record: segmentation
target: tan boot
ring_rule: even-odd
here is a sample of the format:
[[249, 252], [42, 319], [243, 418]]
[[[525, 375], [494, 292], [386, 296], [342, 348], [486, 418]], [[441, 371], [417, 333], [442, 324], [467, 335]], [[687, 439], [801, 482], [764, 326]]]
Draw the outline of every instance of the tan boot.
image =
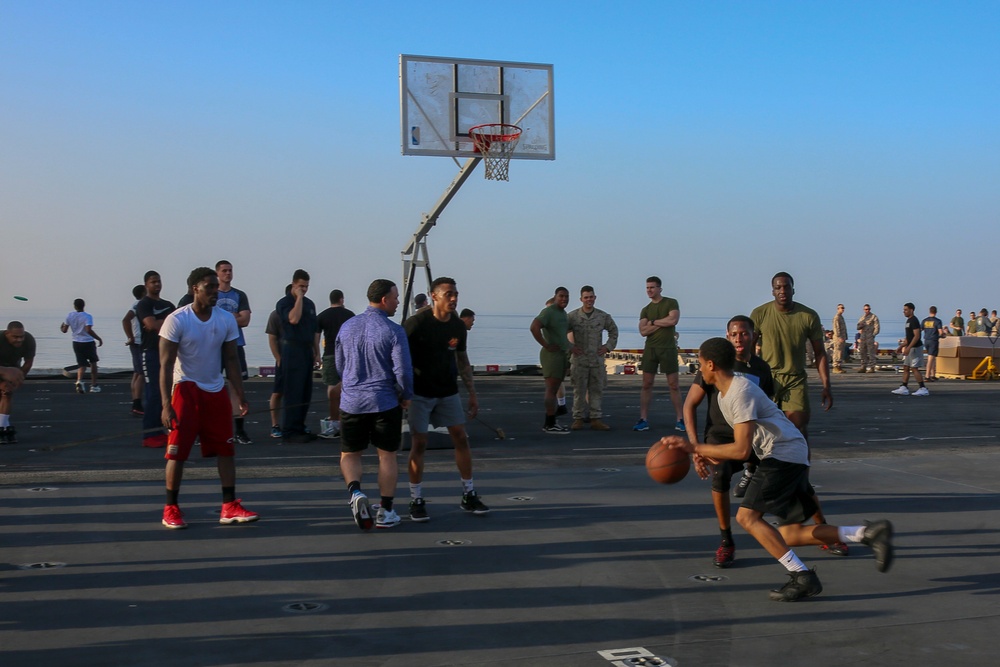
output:
[[584, 423], [582, 419], [574, 419], [571, 425], [571, 430], [580, 430], [584, 428]]
[[608, 431], [612, 428], [606, 424], [599, 419], [591, 419], [591, 427], [593, 430], [604, 431]]

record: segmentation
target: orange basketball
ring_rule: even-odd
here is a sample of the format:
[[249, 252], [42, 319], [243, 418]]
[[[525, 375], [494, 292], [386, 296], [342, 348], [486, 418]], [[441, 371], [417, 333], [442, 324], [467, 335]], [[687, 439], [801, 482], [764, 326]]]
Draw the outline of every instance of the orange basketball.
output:
[[645, 463], [649, 476], [655, 481], [662, 484], [673, 484], [682, 480], [690, 470], [691, 462], [689, 454], [681, 449], [672, 449], [658, 440], [647, 452]]

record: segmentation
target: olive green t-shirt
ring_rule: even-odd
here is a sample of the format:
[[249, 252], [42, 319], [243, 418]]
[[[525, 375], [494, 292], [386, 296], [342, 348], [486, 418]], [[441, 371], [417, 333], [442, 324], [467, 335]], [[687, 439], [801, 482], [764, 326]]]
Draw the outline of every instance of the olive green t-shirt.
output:
[[773, 374], [806, 376], [806, 349], [810, 341], [823, 341], [824, 335], [822, 324], [819, 316], [815, 311], [794, 301], [790, 312], [780, 312], [773, 301], [755, 308], [751, 314], [755, 329], [760, 337], [761, 349], [761, 356], [771, 368]]
[[[662, 297], [658, 303], [651, 302], [644, 307], [640, 314], [640, 319], [645, 319], [650, 322], [667, 317], [671, 311], [679, 310], [679, 305], [677, 300], [671, 297]], [[676, 348], [675, 326], [659, 328], [658, 330], [646, 337], [646, 347], [662, 349], [667, 348]]]
[[542, 324], [542, 336], [547, 344], [558, 344], [563, 351], [570, 350], [570, 345], [567, 337], [568, 327], [568, 317], [566, 311], [555, 306], [555, 305], [545, 307], [536, 318]]

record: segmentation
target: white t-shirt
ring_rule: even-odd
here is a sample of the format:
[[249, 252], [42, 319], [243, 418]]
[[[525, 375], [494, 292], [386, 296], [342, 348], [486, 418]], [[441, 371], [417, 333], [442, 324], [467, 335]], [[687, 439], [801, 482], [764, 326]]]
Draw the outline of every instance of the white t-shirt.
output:
[[239, 328], [233, 315], [213, 307], [208, 321], [201, 321], [194, 312], [190, 304], [175, 310], [166, 317], [159, 333], [160, 337], [179, 344], [174, 371], [174, 384], [187, 381], [195, 382], [200, 389], [209, 392], [218, 392], [225, 386], [222, 371], [222, 347], [225, 342], [237, 340], [239, 333]]
[[131, 305], [131, 310], [135, 316], [131, 320], [131, 324], [133, 339], [137, 345], [141, 343], [141, 325], [137, 313], [137, 307], [139, 303], [138, 299]]
[[760, 459], [771, 458], [786, 462], [808, 465], [808, 446], [802, 434], [777, 406], [759, 387], [742, 376], [734, 376], [726, 394], [719, 393], [718, 404], [726, 420], [731, 427], [751, 421], [756, 422], [752, 445], [755, 452]]
[[96, 340], [86, 332], [86, 326], [93, 326], [93, 319], [91, 315], [83, 311], [75, 311], [68, 314], [65, 321], [72, 333], [72, 338], [73, 342], [93, 342]]

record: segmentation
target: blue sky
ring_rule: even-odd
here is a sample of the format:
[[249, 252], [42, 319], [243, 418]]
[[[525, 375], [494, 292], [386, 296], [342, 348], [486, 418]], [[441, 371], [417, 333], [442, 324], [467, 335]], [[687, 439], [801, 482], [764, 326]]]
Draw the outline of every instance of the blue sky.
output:
[[[796, 276], [798, 298], [829, 319], [839, 301], [855, 316], [867, 301], [879, 312], [894, 315], [905, 300], [942, 309], [1000, 308], [994, 259], [1000, 207], [1000, 43], [998, 2], [509, 2], [499, 30], [476, 24], [485, 8], [448, 2], [69, 2], [0, 0], [0, 223], [3, 229], [0, 320], [36, 308], [68, 306], [79, 295], [95, 310], [128, 307], [130, 289], [150, 267], [162, 273], [167, 298], [179, 298], [189, 269], [227, 257], [259, 316], [265, 316], [298, 266], [312, 272], [312, 296], [322, 307], [330, 288], [344, 289], [349, 307], [363, 308], [365, 288], [374, 277], [401, 278], [400, 251], [458, 169], [449, 158], [401, 156], [399, 142], [398, 55], [411, 54], [554, 64], [557, 160], [515, 162], [509, 183], [486, 182], [478, 169], [444, 213], [428, 244], [434, 273], [457, 278], [462, 304], [484, 313], [533, 313], [557, 285], [597, 287], [598, 306], [615, 313], [639, 313], [646, 275], [658, 274], [685, 314], [723, 317], [770, 300], [769, 277], [781, 269]], [[18, 307], [13, 293], [32, 299]]]

